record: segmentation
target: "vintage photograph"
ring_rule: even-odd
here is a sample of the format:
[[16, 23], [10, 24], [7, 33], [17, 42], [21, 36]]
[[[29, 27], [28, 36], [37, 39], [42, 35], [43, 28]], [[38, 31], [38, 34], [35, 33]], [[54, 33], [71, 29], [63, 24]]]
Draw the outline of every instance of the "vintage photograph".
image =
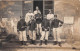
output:
[[80, 0], [0, 0], [0, 51], [80, 51]]

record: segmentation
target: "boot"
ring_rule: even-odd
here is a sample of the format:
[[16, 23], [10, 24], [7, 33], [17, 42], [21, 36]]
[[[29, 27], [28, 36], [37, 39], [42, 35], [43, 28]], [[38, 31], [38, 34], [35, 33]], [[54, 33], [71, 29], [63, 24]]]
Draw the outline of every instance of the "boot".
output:
[[26, 45], [26, 41], [23, 41], [23, 45]]
[[47, 45], [47, 40], [45, 40], [45, 45]]
[[56, 42], [55, 40], [53, 45], [57, 45], [57, 40]]
[[40, 40], [40, 45], [42, 45], [42, 40]]
[[24, 41], [23, 40], [22, 45], [24, 45]]
[[58, 43], [61, 48], [61, 42], [58, 42]]
[[2, 48], [2, 42], [0, 42], [0, 48]]
[[38, 40], [39, 38], [39, 34], [37, 32], [36, 36]]
[[22, 44], [20, 40], [19, 42], [20, 46]]
[[36, 41], [34, 40], [33, 39], [33, 44], [36, 45]]
[[19, 41], [21, 42], [21, 45], [23, 45], [23, 41]]
[[33, 40], [31, 38], [30, 44], [33, 44]]

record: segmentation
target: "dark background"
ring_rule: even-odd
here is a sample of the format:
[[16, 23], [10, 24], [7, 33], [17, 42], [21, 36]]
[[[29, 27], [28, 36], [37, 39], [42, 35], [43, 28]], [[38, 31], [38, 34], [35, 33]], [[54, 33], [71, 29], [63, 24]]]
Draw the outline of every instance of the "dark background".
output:
[[41, 12], [42, 15], [43, 13], [43, 1], [33, 1], [33, 11], [36, 10], [36, 6], [38, 6]]

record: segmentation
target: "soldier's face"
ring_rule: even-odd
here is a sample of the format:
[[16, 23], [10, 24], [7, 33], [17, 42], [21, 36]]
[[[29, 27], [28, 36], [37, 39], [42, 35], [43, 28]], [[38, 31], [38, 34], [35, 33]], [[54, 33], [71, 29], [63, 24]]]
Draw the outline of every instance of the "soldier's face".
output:
[[52, 13], [50, 9], [49, 12], [50, 15]]
[[29, 13], [31, 13], [31, 10], [29, 10]]
[[49, 11], [49, 15], [50, 14], [53, 12]]
[[36, 10], [39, 10], [38, 6], [37, 8], [36, 6]]
[[57, 17], [54, 17], [54, 19], [57, 19]]

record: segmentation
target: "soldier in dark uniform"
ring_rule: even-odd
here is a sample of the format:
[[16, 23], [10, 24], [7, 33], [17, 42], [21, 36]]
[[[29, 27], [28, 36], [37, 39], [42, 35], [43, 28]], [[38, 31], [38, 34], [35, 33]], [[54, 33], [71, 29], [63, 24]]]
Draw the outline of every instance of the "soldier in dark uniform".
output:
[[26, 24], [25, 20], [23, 19], [25, 18], [19, 17], [21, 18], [19, 22], [18, 20], [17, 27], [17, 31], [19, 35], [19, 39], [22, 45], [26, 45], [27, 38], [26, 37], [26, 30], [25, 30], [27, 25]]
[[45, 38], [45, 45], [47, 45], [47, 43], [49, 32], [50, 25], [49, 24], [49, 19], [48, 21], [46, 17], [45, 16], [42, 22], [42, 31], [40, 41], [40, 45], [42, 45], [42, 42]]
[[29, 27], [29, 34], [31, 42], [31, 44], [37, 45], [36, 44], [36, 21], [34, 17], [32, 17], [30, 22], [28, 23]]
[[59, 46], [61, 46], [61, 40], [60, 35], [62, 31], [61, 29], [62, 29], [63, 22], [61, 20], [57, 19], [57, 14], [56, 16], [55, 14], [54, 19], [51, 24], [51, 28], [53, 28], [53, 32], [54, 40], [54, 44], [55, 46], [58, 42]]

